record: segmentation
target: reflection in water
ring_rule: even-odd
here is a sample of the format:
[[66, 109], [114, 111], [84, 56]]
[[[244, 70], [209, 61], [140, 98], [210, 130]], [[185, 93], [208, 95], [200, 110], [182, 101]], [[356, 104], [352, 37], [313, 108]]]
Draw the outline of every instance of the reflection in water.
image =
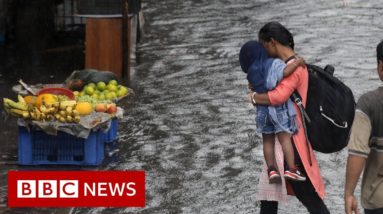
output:
[[[141, 169], [146, 171], [147, 206], [143, 209], [134, 208], [122, 209], [75, 209], [74, 213], [178, 213], [257, 213], [259, 208], [254, 195], [263, 156], [259, 137], [255, 133], [254, 110], [246, 101], [247, 86], [245, 76], [241, 71], [238, 62], [238, 53], [241, 45], [248, 40], [256, 38], [256, 32], [265, 23], [272, 20], [282, 22], [292, 31], [295, 37], [297, 53], [305, 57], [307, 62], [320, 65], [331, 64], [336, 68], [335, 74], [351, 87], [357, 98], [363, 93], [381, 84], [375, 73], [375, 46], [382, 38], [375, 37], [382, 32], [381, 20], [379, 16], [382, 8], [377, 1], [366, 1], [358, 0], [348, 1], [348, 7], [342, 7], [342, 1], [276, 1], [217, 0], [205, 1], [177, 1], [173, 2], [148, 0], [144, 6], [146, 22], [144, 39], [138, 48], [141, 63], [136, 67], [132, 77], [136, 97], [125, 104], [126, 114], [121, 122], [119, 150], [114, 157], [108, 159], [106, 169], [118, 169], [122, 170]], [[343, 179], [334, 179], [344, 176], [346, 151], [331, 155], [317, 154], [326, 184], [327, 196], [326, 203], [332, 213], [343, 213]], [[292, 198], [289, 204], [281, 207], [284, 213], [307, 213], [296, 199]]]

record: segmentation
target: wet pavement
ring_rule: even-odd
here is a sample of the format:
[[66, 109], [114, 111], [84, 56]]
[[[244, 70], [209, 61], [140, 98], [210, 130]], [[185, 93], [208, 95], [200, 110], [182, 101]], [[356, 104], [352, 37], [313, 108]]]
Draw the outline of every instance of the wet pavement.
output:
[[[242, 44], [256, 37], [256, 33], [263, 24], [269, 21], [279, 21], [293, 32], [297, 51], [307, 62], [322, 65], [331, 64], [335, 66], [335, 75], [349, 85], [357, 98], [363, 93], [382, 85], [376, 74], [376, 62], [375, 51], [376, 45], [382, 38], [381, 12], [383, 8], [377, 1], [350, 0], [345, 8], [340, 1], [300, 1], [296, 0], [282, 1], [213, 0], [209, 1], [190, 0], [180, 1], [163, 1], [147, 0], [143, 6], [145, 20], [144, 35], [137, 51], [137, 63], [132, 74], [132, 87], [136, 93], [135, 97], [122, 104], [127, 112], [120, 122], [120, 139], [114, 154], [107, 158], [101, 169], [117, 170], [146, 170], [146, 207], [121, 209], [107, 208], [85, 209], [72, 209], [71, 213], [251, 213], [260, 211], [254, 195], [263, 157], [260, 137], [255, 134], [254, 109], [246, 101], [247, 83], [238, 63], [238, 53]], [[346, 151], [333, 154], [317, 154], [327, 191], [326, 203], [331, 213], [343, 213], [343, 193]], [[288, 205], [280, 205], [280, 214], [308, 213], [293, 196]], [[15, 129], [14, 125], [7, 123], [11, 128], [2, 128], [1, 139], [10, 139], [4, 145], [16, 144], [17, 136], [10, 133]], [[1, 152], [2, 162], [16, 158], [17, 146], [9, 146]], [[5, 170], [1, 170], [1, 183], [5, 182]], [[66, 211], [55, 208], [55, 212]], [[50, 210], [41, 210], [42, 214]], [[13, 165], [6, 169], [18, 167]]]

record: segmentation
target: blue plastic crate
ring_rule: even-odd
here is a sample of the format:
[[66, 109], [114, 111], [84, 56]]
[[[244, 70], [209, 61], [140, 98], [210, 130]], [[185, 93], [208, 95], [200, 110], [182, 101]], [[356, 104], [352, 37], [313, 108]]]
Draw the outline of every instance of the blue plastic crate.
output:
[[102, 132], [101, 135], [105, 143], [111, 143], [117, 140], [118, 138], [118, 119], [115, 118], [111, 120], [111, 122], [110, 129], [106, 132]]
[[75, 137], [75, 136], [62, 132], [58, 132], [56, 136], [47, 134], [43, 131], [30, 128], [30, 132], [26, 127], [19, 127], [19, 138], [18, 163], [21, 165], [52, 165], [56, 164], [61, 165], [97, 165], [101, 164], [104, 158], [104, 143], [100, 136], [100, 132], [91, 132], [87, 139]]

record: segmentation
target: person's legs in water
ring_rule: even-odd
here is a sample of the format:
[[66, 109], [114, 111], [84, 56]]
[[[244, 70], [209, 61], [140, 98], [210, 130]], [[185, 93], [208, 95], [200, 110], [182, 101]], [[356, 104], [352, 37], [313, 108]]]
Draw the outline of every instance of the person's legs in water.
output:
[[319, 197], [314, 188], [310, 180], [306, 178], [306, 181], [300, 182], [290, 182], [290, 183], [295, 194], [299, 201], [306, 207], [310, 214], [328, 214], [330, 213], [327, 207], [324, 203], [322, 199]]
[[261, 203], [260, 214], [277, 214], [278, 212], [278, 202], [276, 201], [266, 201], [262, 200]]
[[284, 156], [284, 158], [288, 167], [289, 168], [285, 169], [284, 177], [289, 180], [296, 181], [302, 181], [306, 180], [306, 178], [298, 169], [295, 164], [294, 151], [293, 146], [291, 140], [291, 134], [290, 134], [286, 132], [278, 132], [277, 135], [278, 139], [281, 144]]
[[[327, 207], [323, 201], [318, 195], [313, 186], [309, 178], [307, 178], [306, 181], [302, 182], [289, 182], [296, 196], [301, 203], [306, 207], [310, 214], [330, 214], [330, 213]], [[303, 166], [295, 147], [293, 147], [294, 150], [295, 160], [296, 165], [301, 166]], [[301, 171], [302, 170], [305, 175], [306, 173], [303, 167], [301, 167]]]
[[276, 167], [275, 157], [274, 153], [275, 139], [275, 135], [273, 134], [262, 134], [263, 138], [263, 151], [267, 167], [268, 167], [268, 171], [269, 181], [271, 183], [279, 183], [281, 180], [281, 178]]

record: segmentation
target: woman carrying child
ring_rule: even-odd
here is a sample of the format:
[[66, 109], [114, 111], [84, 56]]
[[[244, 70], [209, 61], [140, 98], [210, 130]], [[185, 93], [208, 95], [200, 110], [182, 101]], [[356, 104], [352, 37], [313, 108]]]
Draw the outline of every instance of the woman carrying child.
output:
[[[283, 177], [292, 181], [303, 181], [307, 178], [300, 172], [295, 164], [294, 156], [294, 152], [290, 138], [296, 131], [295, 117], [296, 113], [291, 100], [287, 100], [283, 105], [276, 106], [256, 105], [256, 118], [257, 132], [262, 133], [263, 143], [263, 151], [268, 170], [269, 183], [281, 183], [281, 176], [276, 167], [274, 152], [275, 137], [277, 137], [282, 147], [283, 152], [288, 168], [284, 169]], [[247, 78], [254, 93], [265, 93], [273, 88], [285, 77], [289, 75], [300, 65], [304, 66], [304, 61], [301, 57], [293, 63], [287, 65], [281, 60], [277, 58], [269, 58], [265, 49], [262, 44], [256, 41], [250, 41], [242, 46], [240, 53], [240, 62], [242, 70], [247, 74]]]
[[[301, 182], [288, 182], [280, 184], [270, 184], [261, 179], [258, 188], [257, 200], [261, 200], [261, 213], [273, 214], [278, 212], [278, 202], [281, 201], [286, 193], [286, 187], [288, 193], [296, 196], [311, 214], [328, 214], [329, 212], [323, 201], [325, 194], [325, 190], [318, 163], [314, 153], [310, 145], [306, 143], [305, 131], [302, 124], [302, 117], [300, 113], [295, 114], [295, 120], [297, 131], [292, 136], [292, 143], [295, 156], [295, 162], [306, 176], [306, 180]], [[308, 85], [308, 72], [306, 67], [299, 66], [289, 75], [282, 79], [274, 89], [263, 93], [252, 92], [250, 95], [253, 105], [263, 105], [280, 106], [287, 102], [295, 90], [300, 95], [304, 106], [306, 105]], [[296, 63], [296, 55], [294, 51], [294, 42], [292, 34], [282, 25], [277, 22], [270, 22], [263, 26], [258, 34], [259, 40], [265, 48], [269, 57], [273, 57], [281, 59], [287, 64]], [[283, 161], [283, 155], [280, 147], [276, 146], [275, 151], [277, 162], [280, 157]], [[294, 112], [299, 112], [297, 105], [293, 102]], [[261, 174], [267, 174], [267, 166]], [[284, 165], [278, 165], [278, 169]]]

